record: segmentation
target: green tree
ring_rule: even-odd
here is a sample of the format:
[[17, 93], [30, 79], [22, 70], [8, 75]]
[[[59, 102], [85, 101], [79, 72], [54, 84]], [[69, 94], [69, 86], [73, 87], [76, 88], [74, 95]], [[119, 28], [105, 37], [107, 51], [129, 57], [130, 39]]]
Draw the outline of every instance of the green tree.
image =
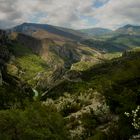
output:
[[0, 111], [0, 139], [7, 140], [52, 140], [59, 140], [68, 139], [67, 137], [67, 133], [65, 127], [63, 119], [60, 114], [56, 112], [53, 108], [46, 107], [45, 105], [41, 105], [40, 103], [33, 103], [33, 104], [25, 108], [25, 110], [13, 109], [15, 110], [8, 110]]

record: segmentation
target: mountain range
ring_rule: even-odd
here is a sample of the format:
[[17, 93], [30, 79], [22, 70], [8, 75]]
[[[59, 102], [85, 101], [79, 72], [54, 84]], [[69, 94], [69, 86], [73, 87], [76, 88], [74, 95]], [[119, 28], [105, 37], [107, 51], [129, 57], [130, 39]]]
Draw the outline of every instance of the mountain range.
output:
[[140, 26], [126, 25], [113, 31], [108, 29], [100, 28], [95, 28], [78, 30], [70, 29], [46, 24], [26, 23], [22, 24], [7, 30], [0, 30], [0, 116], [0, 139], [6, 140], [42, 139], [46, 140], [50, 139], [55, 140], [114, 140], [127, 140], [138, 134], [139, 131], [133, 125], [133, 118], [129, 118], [124, 114], [130, 113], [136, 109], [140, 102], [140, 97], [139, 93], [140, 89]]
[[109, 29], [103, 28], [91, 28], [78, 30], [70, 29], [62, 27], [56, 26], [45, 24], [28, 23], [24, 23], [22, 24], [12, 28], [11, 30], [16, 32], [20, 32], [25, 33], [29, 35], [30, 35], [34, 32], [42, 29], [43, 30], [47, 31], [47, 32], [61, 36], [68, 38], [75, 39], [73, 40], [78, 40], [84, 38], [88, 35], [93, 37], [94, 36], [98, 36], [110, 34], [114, 33], [123, 34], [133, 34], [135, 35], [139, 33], [140, 32], [139, 29], [140, 31], [140, 26], [131, 25], [129, 24], [119, 28], [114, 31]]
[[[89, 29], [84, 29], [85, 32], [78, 30], [69, 29], [45, 24], [25, 23], [22, 24], [7, 30], [8, 35], [11, 41], [13, 42], [10, 48], [15, 58], [10, 60], [11, 61], [7, 68], [10, 73], [17, 77], [20, 70], [20, 77], [28, 83], [39, 90], [44, 90], [51, 87], [53, 85], [59, 83], [61, 76], [62, 78], [69, 69], [75, 70], [84, 70], [98, 63], [101, 63], [111, 58], [120, 56], [125, 51], [130, 50], [136, 48], [140, 46], [140, 42], [138, 32], [138, 26], [127, 25], [118, 29], [115, 31], [113, 31], [101, 28]], [[93, 35], [89, 34], [88, 31], [93, 32]], [[131, 27], [131, 33], [129, 32]], [[106, 37], [108, 38], [104, 38], [104, 34]]]
[[48, 33], [58, 35], [62, 37], [70, 39], [79, 40], [83, 38], [84, 36], [84, 34], [78, 31], [71, 29], [60, 27], [46, 24], [42, 24], [28, 23], [24, 23], [20, 25], [13, 28], [12, 27], [12, 31], [16, 32], [20, 32], [24, 33], [28, 35], [32, 35], [35, 32], [37, 32], [41, 30], [46, 31]]

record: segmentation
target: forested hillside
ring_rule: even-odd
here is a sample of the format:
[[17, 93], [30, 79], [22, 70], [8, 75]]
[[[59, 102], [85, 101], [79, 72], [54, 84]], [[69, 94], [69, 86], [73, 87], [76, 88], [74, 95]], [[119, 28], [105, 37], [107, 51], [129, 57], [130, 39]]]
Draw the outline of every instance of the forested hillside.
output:
[[[33, 37], [21, 34], [8, 34], [2, 30], [0, 32], [0, 113], [0, 139], [5, 140], [23, 140], [27, 139], [46, 140], [61, 140], [65, 139], [76, 140], [122, 140], [126, 140], [139, 133], [139, 128], [137, 129], [131, 125], [133, 118], [129, 118], [124, 114], [129, 113], [136, 109], [140, 102], [140, 53], [139, 48], [128, 51], [124, 51], [120, 57], [108, 59], [104, 56], [108, 55], [89, 47], [81, 44], [77, 47], [77, 44], [67, 44], [58, 47], [54, 41], [49, 39], [44, 40], [40, 40]], [[44, 54], [44, 48], [47, 48], [46, 52]], [[115, 43], [118, 38], [117, 38], [113, 39]], [[65, 49], [61, 52], [61, 47]], [[43, 57], [45, 54], [47, 57]], [[53, 58], [57, 58], [54, 61]]]

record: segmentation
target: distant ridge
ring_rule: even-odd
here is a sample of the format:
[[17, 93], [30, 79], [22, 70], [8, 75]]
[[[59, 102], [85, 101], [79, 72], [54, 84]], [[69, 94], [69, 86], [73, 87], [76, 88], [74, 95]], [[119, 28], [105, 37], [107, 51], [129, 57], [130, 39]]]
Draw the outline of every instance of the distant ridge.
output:
[[91, 28], [87, 29], [84, 29], [78, 30], [84, 33], [86, 33], [92, 36], [95, 36], [104, 35], [104, 34], [112, 32], [112, 30], [103, 28]]
[[75, 40], [79, 40], [85, 37], [84, 34], [78, 31], [72, 29], [64, 28], [56, 26], [45, 24], [28, 23], [23, 23], [23, 24], [16, 26], [15, 27], [11, 29], [11, 31], [24, 33], [30, 35], [34, 32], [40, 29], [47, 31], [47, 32], [55, 34], [61, 36]]
[[124, 26], [119, 28], [119, 29], [126, 28], [124, 29], [132, 28], [136, 28], [134, 29], [138, 28], [139, 30], [140, 26], [136, 25], [135, 25], [128, 24]]
[[132, 25], [128, 24], [124, 26], [117, 29], [115, 32], [121, 34], [127, 34], [140, 35], [140, 26]]

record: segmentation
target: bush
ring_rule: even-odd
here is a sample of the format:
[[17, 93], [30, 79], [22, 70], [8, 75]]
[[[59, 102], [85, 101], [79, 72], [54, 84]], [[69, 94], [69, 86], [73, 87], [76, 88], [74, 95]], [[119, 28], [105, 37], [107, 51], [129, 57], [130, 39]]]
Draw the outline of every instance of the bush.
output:
[[51, 140], [63, 140], [67, 139], [67, 134], [64, 123], [63, 119], [59, 113], [55, 112], [50, 108], [46, 108], [46, 106], [42, 105], [39, 103], [33, 103], [33, 104], [25, 108], [27, 109], [23, 110], [16, 109], [12, 110], [6, 110], [0, 111], [0, 139], [7, 140]]
[[97, 132], [94, 136], [86, 140], [107, 140], [107, 136], [102, 132]]

